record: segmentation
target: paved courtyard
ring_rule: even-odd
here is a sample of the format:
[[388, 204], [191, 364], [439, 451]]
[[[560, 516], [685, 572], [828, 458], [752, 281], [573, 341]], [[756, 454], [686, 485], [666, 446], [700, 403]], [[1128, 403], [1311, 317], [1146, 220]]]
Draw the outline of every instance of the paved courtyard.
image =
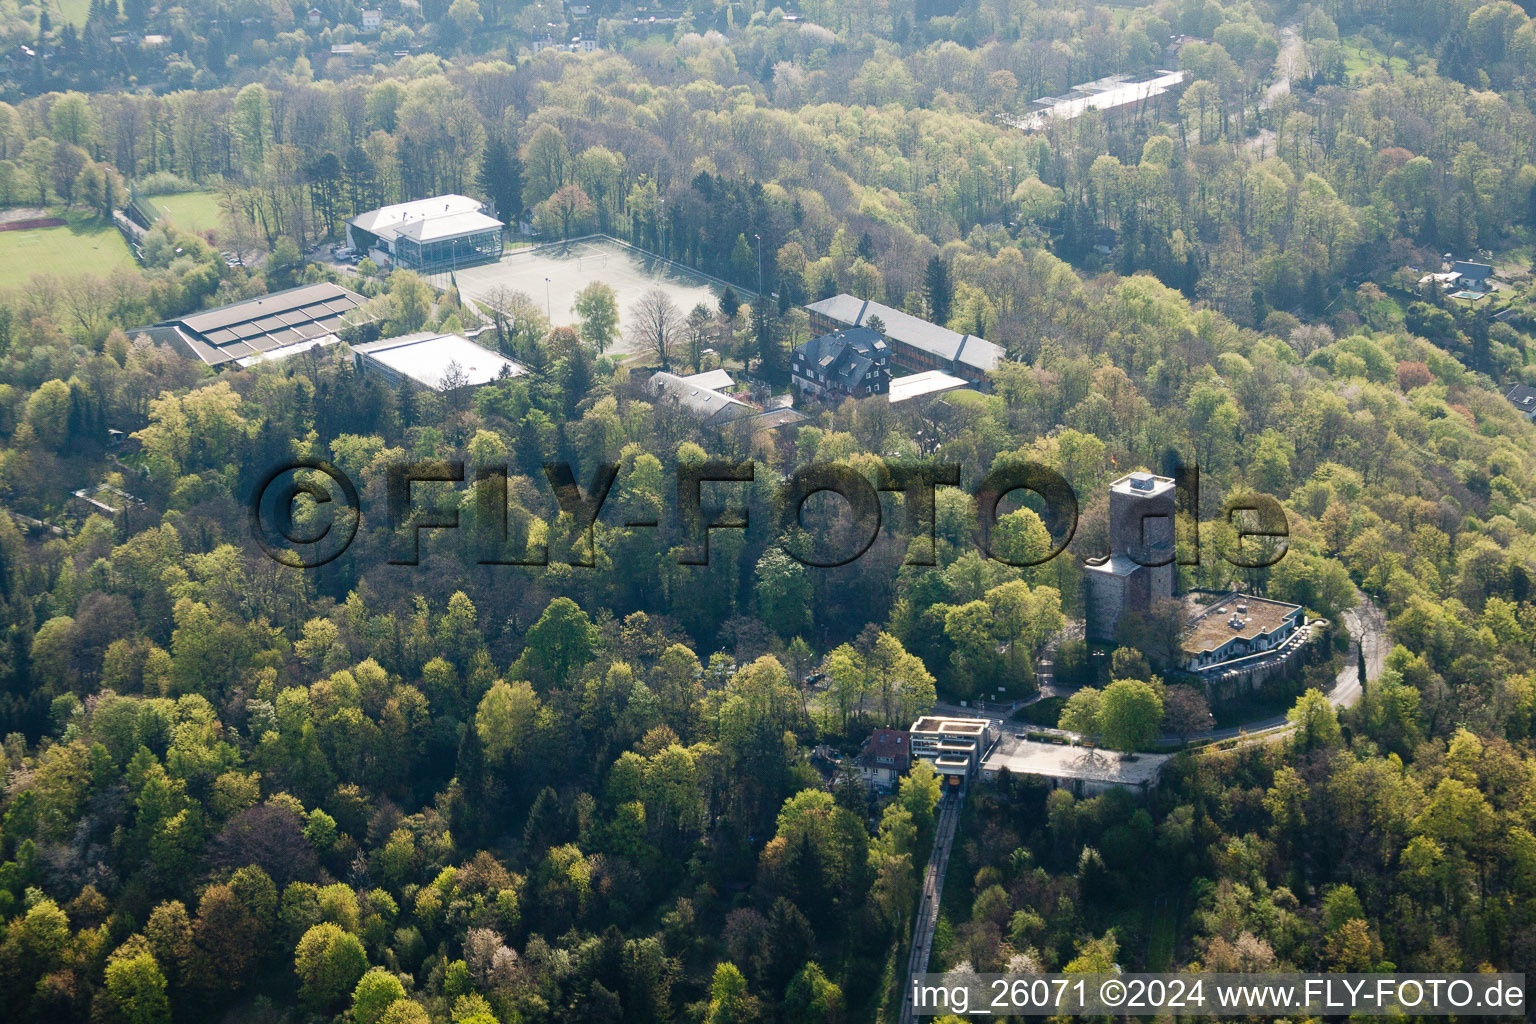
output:
[[1091, 794], [1112, 786], [1135, 788], [1155, 784], [1164, 764], [1172, 758], [1169, 754], [1138, 753], [1131, 760], [1117, 752], [1025, 740], [1005, 732], [985, 758], [981, 771], [989, 776], [1005, 767], [1014, 775], [1031, 775], [1053, 780], [1060, 784], [1081, 780]]
[[[658, 288], [666, 292], [684, 315], [700, 302], [715, 310], [722, 287], [704, 275], [602, 237], [509, 252], [499, 262], [460, 269], [454, 273], [463, 299], [474, 302], [500, 286], [523, 292], [550, 315], [553, 325], [574, 325], [578, 320], [571, 308], [577, 293], [593, 281], [605, 282], [615, 291], [618, 300], [620, 339], [608, 352], [631, 355], [642, 348], [628, 337], [626, 330], [630, 310], [645, 293]], [[434, 284], [447, 285], [447, 274], [434, 275]], [[743, 300], [750, 299], [750, 292], [736, 289]]]

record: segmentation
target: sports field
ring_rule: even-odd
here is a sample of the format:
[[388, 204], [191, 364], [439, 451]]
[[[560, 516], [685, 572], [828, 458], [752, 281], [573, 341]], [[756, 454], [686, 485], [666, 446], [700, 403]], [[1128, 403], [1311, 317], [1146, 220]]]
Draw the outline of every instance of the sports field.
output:
[[36, 273], [68, 275], [88, 272], [105, 278], [115, 266], [134, 266], [135, 262], [131, 251], [120, 233], [113, 225], [72, 212], [67, 225], [37, 229], [0, 232], [0, 288], [23, 286]]
[[220, 212], [217, 201], [217, 193], [210, 191], [194, 192], [150, 197], [149, 201], [162, 212], [166, 219], [186, 231], [199, 232], [217, 229], [220, 225]]
[[[703, 275], [604, 238], [511, 251], [498, 262], [454, 271], [462, 299], [476, 302], [495, 289], [502, 287], [524, 292], [547, 311], [555, 325], [574, 325], [578, 319], [571, 310], [576, 294], [594, 280], [607, 284], [616, 292], [620, 317], [620, 340], [608, 351], [619, 354], [632, 354], [641, 347], [624, 335], [630, 309], [651, 289], [663, 289], [684, 315], [700, 302], [714, 310], [721, 288]], [[438, 274], [431, 279], [440, 286], [448, 285], [448, 274]], [[750, 299], [750, 293], [738, 290], [743, 300]]]

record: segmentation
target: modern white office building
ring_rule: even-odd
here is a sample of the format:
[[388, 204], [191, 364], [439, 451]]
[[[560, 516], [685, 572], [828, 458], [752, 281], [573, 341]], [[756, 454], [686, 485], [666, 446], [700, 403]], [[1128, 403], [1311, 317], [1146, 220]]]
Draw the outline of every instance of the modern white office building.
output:
[[1187, 71], [1159, 70], [1149, 77], [1139, 79], [1126, 75], [1113, 75], [1075, 86], [1067, 94], [1039, 98], [1032, 102], [1030, 113], [1020, 116], [1009, 115], [1003, 119], [1024, 131], [1042, 131], [1054, 123], [1069, 121], [1090, 110], [1112, 112], [1140, 110], [1170, 92], [1179, 90], [1190, 77]]
[[930, 761], [937, 773], [946, 777], [947, 784], [956, 787], [975, 774], [994, 738], [991, 722], [984, 719], [930, 715], [919, 718], [909, 729], [911, 758]]

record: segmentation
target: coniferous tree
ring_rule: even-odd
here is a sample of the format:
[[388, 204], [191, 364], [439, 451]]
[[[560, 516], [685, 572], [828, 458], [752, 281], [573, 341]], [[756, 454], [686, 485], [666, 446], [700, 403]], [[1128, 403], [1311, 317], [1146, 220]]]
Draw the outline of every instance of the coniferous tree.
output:
[[928, 262], [925, 274], [924, 284], [928, 299], [929, 312], [932, 322], [943, 325], [948, 322], [952, 309], [954, 290], [949, 266], [940, 256], [934, 255]]

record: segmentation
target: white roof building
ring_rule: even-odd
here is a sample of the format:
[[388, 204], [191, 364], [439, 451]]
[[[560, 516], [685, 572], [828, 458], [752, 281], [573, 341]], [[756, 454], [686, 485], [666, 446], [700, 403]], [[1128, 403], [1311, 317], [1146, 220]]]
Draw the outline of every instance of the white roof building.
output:
[[758, 410], [740, 400], [687, 378], [664, 372], [657, 372], [646, 382], [645, 389], [647, 393], [661, 400], [671, 403], [684, 410], [706, 426], [720, 426], [732, 421], [754, 415]]
[[713, 370], [682, 377], [682, 381], [693, 386], [712, 391], [721, 391], [735, 386], [735, 381], [725, 369], [718, 368]]
[[961, 378], [936, 370], [932, 370], [900, 377], [892, 377], [889, 387], [889, 402], [893, 404], [915, 398], [940, 394], [969, 387], [969, 382]]
[[1021, 117], [1004, 117], [1006, 121], [1015, 127], [1028, 131], [1042, 130], [1055, 121], [1071, 120], [1090, 110], [1106, 111], [1144, 103], [1162, 95], [1185, 82], [1189, 72], [1164, 70], [1143, 81], [1129, 81], [1127, 75], [1114, 75], [1076, 86], [1065, 95], [1054, 97], [1042, 97], [1031, 104], [1038, 108], [1035, 112]]
[[409, 225], [431, 219], [480, 212], [483, 204], [471, 198], [456, 193], [385, 206], [356, 216], [349, 222], [349, 226], [360, 228], [382, 239], [393, 238]]
[[518, 376], [528, 372], [522, 365], [456, 334], [422, 332], [363, 344], [354, 347], [359, 364], [377, 370], [394, 385], [405, 379], [432, 390], [441, 392], [455, 389], [454, 380], [458, 380], [457, 387], [475, 387], [493, 382], [503, 375]]
[[502, 250], [502, 222], [484, 212], [482, 202], [462, 195], [449, 194], [384, 207], [358, 215], [347, 223], [348, 244], [354, 249], [411, 269], [435, 269], [500, 257]]
[[1022, 740], [1005, 735], [980, 767], [983, 779], [994, 780], [1004, 769], [1016, 776], [1032, 776], [1048, 781], [1053, 788], [1065, 788], [1080, 797], [1088, 797], [1116, 788], [1143, 791], [1157, 784], [1161, 771], [1172, 755], [1141, 752], [1130, 758], [1114, 752], [1089, 749], [1079, 746]]

